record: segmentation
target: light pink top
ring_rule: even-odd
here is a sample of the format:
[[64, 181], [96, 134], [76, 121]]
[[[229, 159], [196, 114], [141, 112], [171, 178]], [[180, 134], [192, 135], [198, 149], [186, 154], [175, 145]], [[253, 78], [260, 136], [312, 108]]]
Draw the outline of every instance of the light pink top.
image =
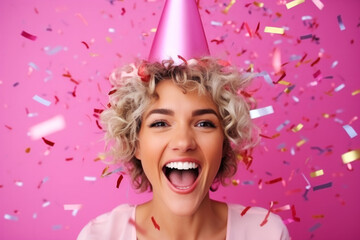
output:
[[[269, 210], [257, 207], [252, 207], [247, 211], [245, 215], [241, 216], [241, 212], [246, 208], [242, 205], [228, 204], [228, 214], [226, 240], [266, 240], [289, 240], [289, 234], [287, 229], [278, 215], [270, 213], [267, 223], [262, 226], [260, 226]], [[88, 223], [81, 231], [77, 239], [78, 240], [136, 240], [136, 231], [134, 226], [129, 221], [129, 219], [135, 219], [135, 212], [136, 206], [124, 204], [117, 207], [115, 209], [108, 213], [101, 215]]]

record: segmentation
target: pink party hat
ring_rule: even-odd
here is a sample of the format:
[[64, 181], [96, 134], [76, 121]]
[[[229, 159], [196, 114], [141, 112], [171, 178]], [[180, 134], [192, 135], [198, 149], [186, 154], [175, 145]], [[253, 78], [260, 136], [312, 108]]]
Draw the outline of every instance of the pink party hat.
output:
[[148, 60], [151, 62], [166, 60], [172, 58], [177, 64], [182, 62], [178, 56], [188, 59], [210, 55], [209, 49], [197, 5], [195, 0], [166, 0], [166, 1], [153, 42]]

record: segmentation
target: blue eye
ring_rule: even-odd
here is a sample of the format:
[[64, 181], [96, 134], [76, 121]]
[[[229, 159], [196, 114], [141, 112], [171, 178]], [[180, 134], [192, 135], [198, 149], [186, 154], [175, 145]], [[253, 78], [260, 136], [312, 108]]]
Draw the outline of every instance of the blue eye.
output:
[[150, 128], [156, 128], [169, 126], [168, 125], [166, 122], [162, 121], [157, 121], [149, 125]]
[[202, 121], [197, 124], [198, 127], [207, 128], [214, 128], [216, 127], [215, 124], [214, 124], [210, 121]]

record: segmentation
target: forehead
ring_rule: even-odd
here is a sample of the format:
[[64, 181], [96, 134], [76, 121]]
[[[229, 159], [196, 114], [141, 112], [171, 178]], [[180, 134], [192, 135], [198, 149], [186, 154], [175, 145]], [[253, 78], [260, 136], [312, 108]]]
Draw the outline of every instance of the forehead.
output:
[[199, 87], [197, 83], [193, 82], [186, 86], [178, 85], [170, 79], [166, 79], [158, 83], [155, 89], [154, 97], [152, 100], [148, 109], [153, 108], [160, 107], [166, 107], [178, 109], [186, 107], [190, 109], [195, 108], [213, 108], [217, 112], [218, 107], [214, 102], [212, 98], [210, 93], [206, 91], [203, 93], [199, 91]]

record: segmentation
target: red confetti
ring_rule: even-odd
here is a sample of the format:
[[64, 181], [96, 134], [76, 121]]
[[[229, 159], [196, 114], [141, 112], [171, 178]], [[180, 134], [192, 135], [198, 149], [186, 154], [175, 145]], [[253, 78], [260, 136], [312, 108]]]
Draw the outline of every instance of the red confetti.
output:
[[123, 177], [123, 175], [120, 175], [117, 181], [116, 189], [117, 187], [118, 189], [122, 181]]
[[114, 89], [112, 90], [107, 94], [110, 95], [114, 94], [117, 90], [118, 89]]
[[89, 45], [84, 41], [80, 42], [83, 43], [87, 49], [89, 49]]
[[244, 216], [251, 207], [252, 206], [248, 206], [241, 212], [241, 216]]
[[246, 22], [244, 22], [244, 25], [250, 37], [252, 37], [253, 36], [252, 32], [250, 28]]
[[59, 99], [56, 95], [55, 97], [55, 103], [56, 105], [59, 101]]
[[48, 140], [43, 137], [42, 136], [43, 141], [48, 145], [50, 146], [54, 146], [55, 143]]
[[152, 215], [151, 219], [155, 228], [160, 231], [160, 227], [155, 220], [153, 216]]
[[64, 160], [68, 161], [72, 161], [73, 159], [73, 157], [69, 157], [71, 158], [67, 158]]
[[272, 184], [282, 181], [282, 177], [277, 178], [269, 181], [264, 182], [267, 184]]
[[316, 78], [321, 74], [321, 71], [319, 70], [313, 74], [313, 77]]
[[297, 222], [300, 222], [300, 218], [298, 217], [296, 217], [296, 212], [294, 204], [293, 206], [292, 204], [291, 208], [293, 220]]
[[270, 215], [270, 213], [273, 207], [274, 203], [275, 202], [271, 201], [269, 210], [268, 211], [264, 219], [260, 225], [260, 227], [264, 226], [268, 221], [268, 219]]
[[96, 120], [97, 127], [101, 130], [102, 130], [102, 128], [98, 120]]
[[212, 40], [211, 41], [211, 42], [215, 42], [217, 45], [223, 43], [224, 41], [225, 40], [220, 40], [214, 39]]
[[121, 9], [121, 13], [122, 17], [126, 12], [126, 9], [124, 8]]
[[94, 112], [97, 113], [101, 114], [104, 110], [102, 109], [94, 109]]
[[36, 36], [26, 32], [27, 31], [22, 31], [21, 35], [26, 38], [30, 39], [30, 40], [34, 41], [38, 38]]
[[178, 58], [182, 60], [186, 65], [188, 65], [187, 60], [183, 57], [180, 55], [178, 55]]
[[320, 57], [318, 57], [312, 64], [311, 62], [311, 67], [312, 67], [317, 64], [320, 60]]

